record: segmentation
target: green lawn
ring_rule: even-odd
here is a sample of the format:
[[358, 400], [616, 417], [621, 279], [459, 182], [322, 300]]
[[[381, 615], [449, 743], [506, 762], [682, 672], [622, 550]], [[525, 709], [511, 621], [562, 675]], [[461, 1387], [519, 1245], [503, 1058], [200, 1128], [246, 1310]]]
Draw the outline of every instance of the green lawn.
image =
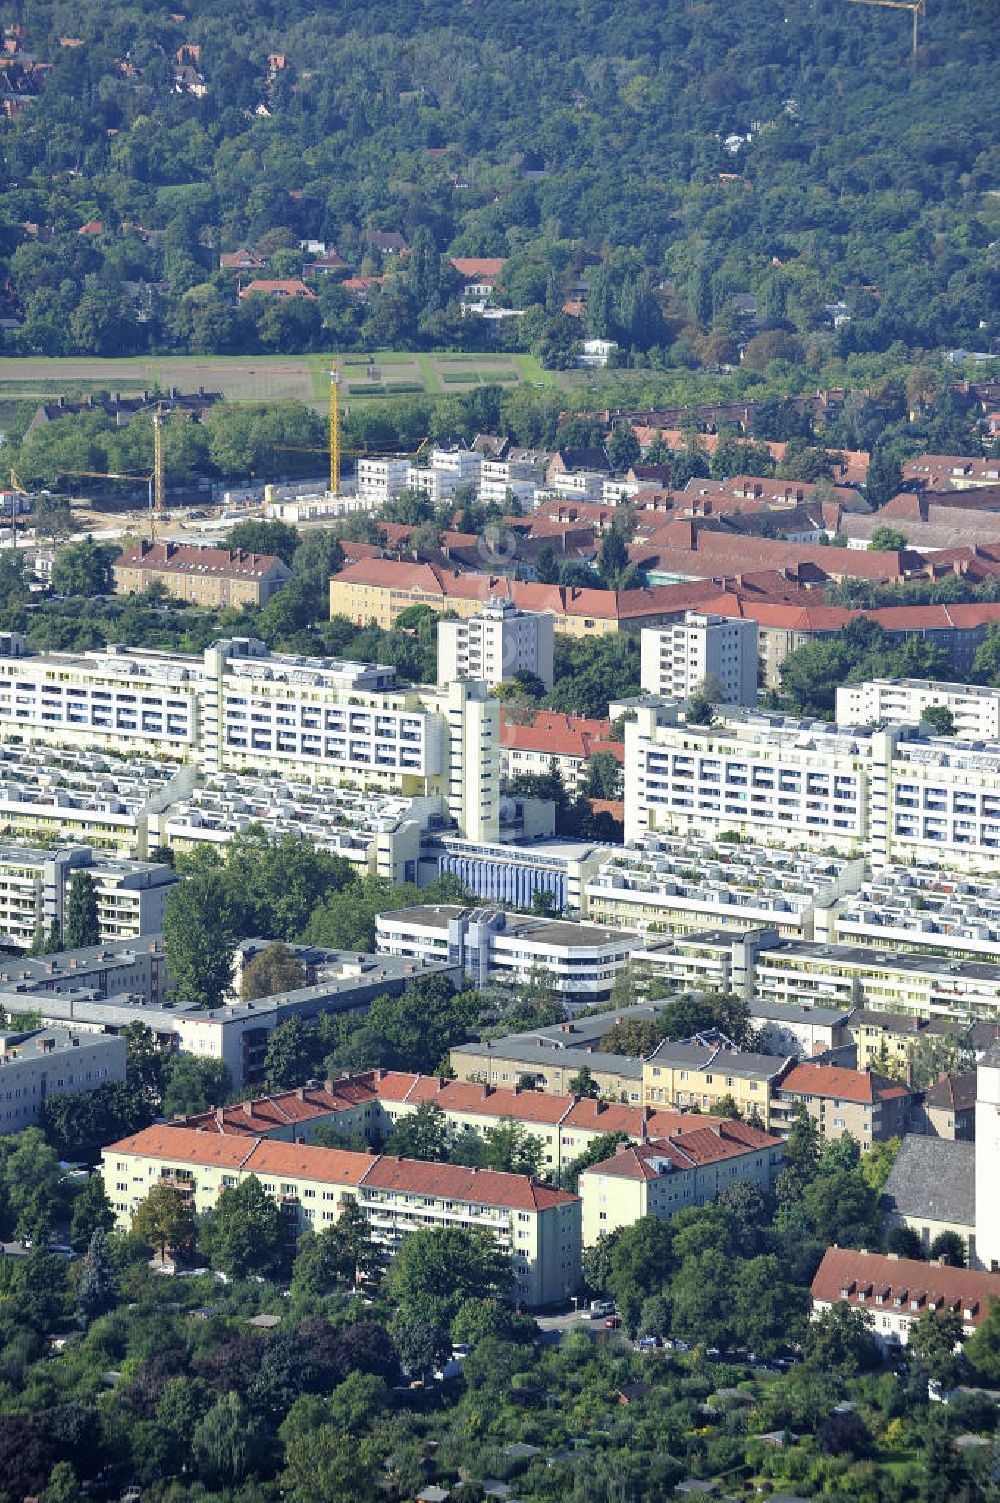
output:
[[[325, 353], [300, 356], [158, 356], [100, 360], [80, 357], [54, 358], [0, 358], [0, 402], [53, 398], [61, 394], [76, 397], [99, 391], [120, 391], [124, 393], [175, 386], [183, 390], [221, 390], [227, 400], [240, 402], [298, 400], [323, 408], [328, 403], [329, 373], [335, 361], [343, 371], [352, 401], [365, 401], [363, 373], [368, 369], [368, 356], [353, 352], [340, 355]], [[533, 355], [455, 351], [423, 352], [379, 350], [372, 357], [380, 378], [373, 386], [384, 387], [391, 398], [395, 386], [406, 387], [399, 395], [420, 391], [435, 397], [458, 385], [474, 386], [492, 380], [509, 386], [521, 381], [564, 390], [576, 383], [581, 373], [545, 371]]]

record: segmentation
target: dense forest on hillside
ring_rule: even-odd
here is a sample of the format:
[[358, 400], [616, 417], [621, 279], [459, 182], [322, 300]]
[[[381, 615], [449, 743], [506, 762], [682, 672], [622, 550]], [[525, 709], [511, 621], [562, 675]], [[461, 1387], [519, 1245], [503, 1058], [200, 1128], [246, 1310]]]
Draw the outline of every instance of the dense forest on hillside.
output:
[[[757, 369], [776, 359], [818, 365], [833, 355], [954, 345], [989, 350], [1000, 333], [1000, 147], [996, 133], [997, 8], [993, 0], [931, 1], [913, 63], [909, 14], [838, 0], [668, 0], [654, 8], [634, 0], [480, 0], [457, 7], [430, 0], [369, 6], [199, 0], [189, 9], [20, 0], [10, 11], [0, 78], [0, 265], [8, 353], [297, 350], [411, 344], [528, 347], [554, 363], [582, 332], [610, 336], [654, 364], [725, 365], [748, 336]], [[302, 275], [301, 239], [334, 246], [353, 275], [388, 275], [361, 300], [332, 275], [315, 277], [316, 298], [236, 297], [238, 274], [219, 269], [219, 254], [247, 246], [263, 252], [271, 278]], [[499, 295], [528, 314], [491, 323], [462, 315], [448, 256], [506, 257]], [[381, 254], [372, 231], [400, 235], [412, 254]], [[826, 305], [844, 301], [853, 316], [835, 328]], [[584, 321], [561, 310], [585, 292]], [[752, 333], [747, 327], [747, 298], [757, 301]]]

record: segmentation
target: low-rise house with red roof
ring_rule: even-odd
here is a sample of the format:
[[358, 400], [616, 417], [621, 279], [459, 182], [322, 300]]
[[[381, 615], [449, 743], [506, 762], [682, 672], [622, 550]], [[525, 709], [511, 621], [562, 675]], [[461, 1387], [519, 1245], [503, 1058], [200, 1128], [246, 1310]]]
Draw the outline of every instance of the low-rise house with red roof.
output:
[[116, 595], [145, 594], [154, 579], [174, 598], [186, 600], [206, 608], [262, 606], [289, 580], [291, 572], [288, 566], [276, 556], [167, 542], [156, 544], [143, 541], [130, 546], [115, 559], [112, 566]]
[[874, 1143], [905, 1134], [913, 1093], [905, 1084], [870, 1071], [861, 1071], [810, 1061], [794, 1064], [774, 1087], [770, 1121], [777, 1131], [789, 1132], [799, 1107], [803, 1106], [817, 1125], [822, 1139], [831, 1141], [850, 1133], [865, 1151]]
[[546, 774], [554, 763], [570, 796], [581, 790], [590, 759], [599, 754], [611, 755], [622, 767], [624, 763], [624, 742], [610, 740], [611, 722], [607, 719], [595, 719], [547, 710], [521, 712], [505, 706], [501, 711], [501, 776], [505, 781], [522, 774]]
[[783, 1162], [783, 1144], [779, 1137], [738, 1120], [689, 1117], [686, 1124], [663, 1136], [622, 1146], [614, 1156], [589, 1167], [580, 1176], [578, 1189], [582, 1200], [583, 1245], [592, 1247], [601, 1237], [631, 1225], [646, 1215], [668, 1220], [683, 1209], [707, 1205], [733, 1184], [750, 1183], [767, 1192], [772, 1189]]
[[939, 1261], [927, 1262], [834, 1246], [827, 1250], [811, 1286], [813, 1317], [839, 1304], [871, 1315], [874, 1338], [887, 1352], [907, 1345], [913, 1323], [928, 1312], [958, 1314], [965, 1334], [971, 1336], [988, 1316], [993, 1300], [1000, 1300], [1000, 1274], [952, 1267]]
[[337, 251], [334, 247], [329, 247], [304, 267], [304, 275], [340, 275], [349, 269], [348, 263]]
[[578, 1196], [546, 1185], [528, 1176], [236, 1135], [204, 1133], [187, 1127], [154, 1126], [105, 1148], [101, 1172], [120, 1227], [127, 1230], [137, 1209], [155, 1183], [167, 1183], [180, 1189], [198, 1215], [213, 1209], [222, 1190], [236, 1187], [253, 1175], [279, 1206], [291, 1240], [308, 1231], [319, 1233], [335, 1223], [347, 1204], [355, 1201], [366, 1214], [374, 1240], [389, 1258], [412, 1232], [434, 1226], [489, 1229], [500, 1248], [511, 1256], [514, 1278], [509, 1297], [531, 1307], [568, 1300], [581, 1278], [581, 1202]]
[[235, 251], [222, 253], [220, 257], [220, 270], [256, 273], [266, 270], [269, 263], [267, 258], [255, 250], [246, 248], [240, 248]]
[[462, 279], [462, 303], [486, 302], [495, 292], [498, 279], [506, 263], [506, 258], [476, 257], [452, 257], [449, 262]]
[[240, 301], [255, 295], [272, 296], [284, 299], [300, 299], [312, 301], [316, 300], [316, 294], [301, 278], [273, 279], [256, 277], [238, 292]]

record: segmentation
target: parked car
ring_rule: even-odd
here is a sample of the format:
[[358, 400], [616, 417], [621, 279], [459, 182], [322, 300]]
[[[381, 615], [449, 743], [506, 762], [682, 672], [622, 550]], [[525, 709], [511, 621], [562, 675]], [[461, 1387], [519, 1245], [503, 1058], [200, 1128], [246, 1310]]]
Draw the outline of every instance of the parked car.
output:
[[604, 1321], [605, 1328], [611, 1330], [620, 1328], [621, 1322], [620, 1318], [617, 1314], [607, 1317]]

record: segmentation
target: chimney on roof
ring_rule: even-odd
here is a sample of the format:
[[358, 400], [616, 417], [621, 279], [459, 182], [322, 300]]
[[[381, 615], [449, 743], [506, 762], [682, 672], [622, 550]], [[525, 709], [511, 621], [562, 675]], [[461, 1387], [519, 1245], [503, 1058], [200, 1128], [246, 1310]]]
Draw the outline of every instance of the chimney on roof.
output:
[[243, 1101], [241, 1108], [247, 1116], [252, 1118], [253, 1114], [253, 1100]]
[[223, 1107], [217, 1107], [215, 1110], [215, 1120], [220, 1126], [224, 1126], [225, 1116], [225, 1112]]

